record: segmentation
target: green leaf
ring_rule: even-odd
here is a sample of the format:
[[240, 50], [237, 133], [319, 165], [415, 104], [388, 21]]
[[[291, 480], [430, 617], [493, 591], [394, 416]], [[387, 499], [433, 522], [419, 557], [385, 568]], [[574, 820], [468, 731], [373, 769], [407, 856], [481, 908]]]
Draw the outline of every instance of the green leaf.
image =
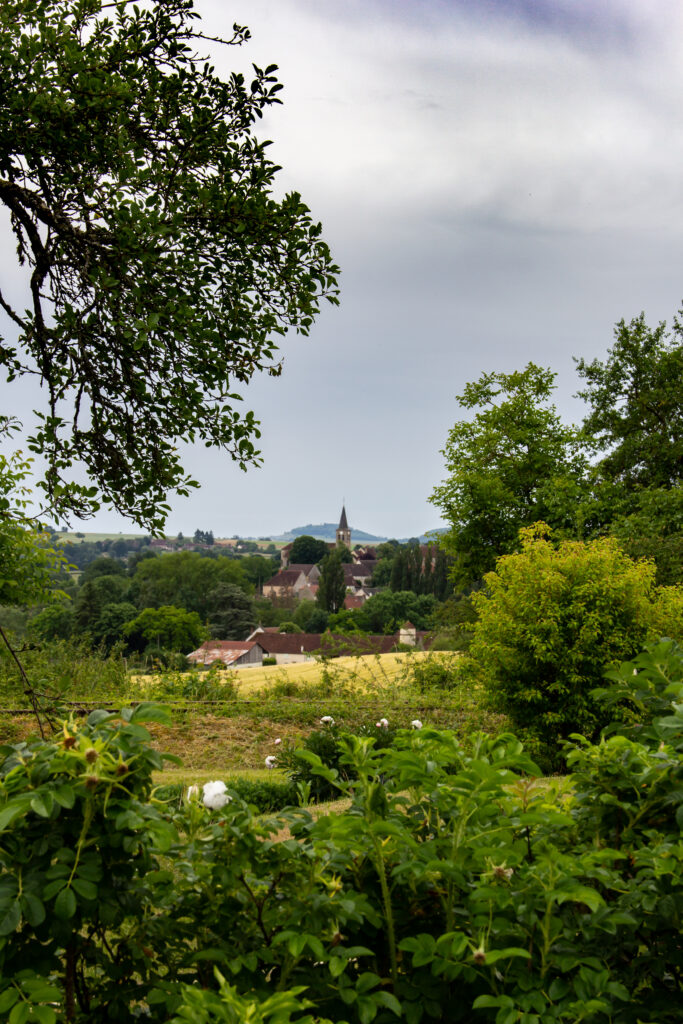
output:
[[16, 1003], [19, 997], [19, 993], [13, 985], [10, 985], [10, 987], [3, 990], [0, 994], [0, 1013], [4, 1014]]
[[94, 883], [77, 876], [72, 881], [72, 887], [78, 895], [87, 900], [93, 900], [97, 899], [98, 893], [98, 888]]
[[75, 895], [71, 888], [64, 888], [58, 895], [55, 901], [54, 907], [54, 911], [57, 917], [63, 920], [67, 920], [74, 916], [77, 906]]
[[9, 1024], [24, 1024], [29, 1018], [31, 1010], [31, 1006], [25, 1002], [21, 1002], [14, 1006], [9, 1015]]
[[38, 815], [45, 818], [49, 817], [54, 806], [54, 798], [50, 791], [36, 793], [31, 800], [30, 806]]
[[569, 901], [574, 902], [583, 903], [589, 907], [592, 911], [596, 911], [600, 908], [604, 906], [604, 900], [597, 891], [585, 886], [577, 886], [568, 891], [561, 891], [554, 894], [555, 901], [559, 904]]
[[398, 1017], [402, 1017], [402, 1011], [401, 1004], [395, 996], [387, 991], [382, 990], [374, 994], [375, 1002], [393, 1011]]
[[21, 898], [21, 904], [24, 916], [28, 923], [33, 927], [37, 927], [45, 920], [46, 914], [45, 908], [43, 902], [33, 894], [29, 892], [25, 892]]
[[129, 720], [131, 724], [145, 722], [155, 722], [167, 725], [173, 724], [170, 709], [170, 707], [147, 702], [143, 702], [135, 708]]
[[66, 783], [57, 788], [53, 793], [56, 802], [66, 809], [70, 809], [74, 806], [75, 800], [75, 794], [74, 790], [70, 784]]
[[343, 956], [334, 956], [330, 958], [328, 966], [330, 973], [333, 978], [339, 977], [344, 971], [348, 962]]
[[499, 950], [486, 950], [486, 963], [487, 965], [495, 963], [500, 959], [512, 957], [519, 957], [527, 959], [529, 958], [529, 951], [521, 948], [512, 947]]
[[21, 917], [21, 906], [19, 901], [15, 900], [0, 920], [0, 936], [8, 935], [15, 931], [19, 924]]
[[377, 1014], [378, 1008], [374, 998], [360, 997], [358, 1000], [358, 1014], [361, 1024], [371, 1024]]
[[34, 1005], [32, 1008], [32, 1018], [39, 1022], [39, 1024], [54, 1024], [57, 1018], [55, 1012], [52, 1007], [46, 1006], [38, 1006]]

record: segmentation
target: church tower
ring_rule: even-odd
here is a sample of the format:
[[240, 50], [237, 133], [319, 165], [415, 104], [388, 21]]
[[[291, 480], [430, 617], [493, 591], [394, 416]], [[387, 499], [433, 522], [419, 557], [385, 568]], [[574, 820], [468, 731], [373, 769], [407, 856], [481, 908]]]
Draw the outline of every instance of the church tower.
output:
[[345, 545], [350, 551], [351, 547], [351, 532], [348, 525], [345, 508], [343, 505], [339, 524], [336, 531], [336, 542], [337, 546]]

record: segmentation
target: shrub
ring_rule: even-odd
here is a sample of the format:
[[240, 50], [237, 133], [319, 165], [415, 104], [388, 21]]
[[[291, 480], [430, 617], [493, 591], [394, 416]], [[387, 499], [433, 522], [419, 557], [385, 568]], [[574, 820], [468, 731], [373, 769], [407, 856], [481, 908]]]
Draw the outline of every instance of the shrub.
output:
[[[161, 758], [149, 748], [143, 723], [160, 710], [146, 706], [117, 717], [96, 713], [80, 732], [69, 723], [52, 741], [1, 749], [0, 760], [0, 1014], [15, 1021], [148, 1021], [277, 1022], [347, 1021], [351, 1024], [521, 1024], [679, 1023], [683, 952], [680, 934], [683, 864], [680, 836], [683, 800], [683, 713], [677, 708], [651, 720], [654, 732], [641, 743], [620, 734], [573, 750], [568, 793], [533, 777], [534, 766], [514, 736], [478, 737], [470, 754], [450, 731], [397, 732], [392, 746], [379, 750], [366, 737], [339, 737], [339, 766], [352, 782], [336, 777], [350, 804], [348, 812], [315, 818], [305, 808], [290, 808], [273, 818], [256, 817], [239, 795], [217, 811], [187, 800], [177, 809], [155, 802], [151, 777]], [[306, 760], [320, 777], [332, 781], [334, 773], [309, 749]]]
[[[254, 807], [259, 814], [276, 812], [298, 804], [298, 792], [295, 784], [289, 781], [249, 779], [243, 777], [231, 778], [226, 776], [225, 783], [230, 795], [236, 795], [247, 804]], [[186, 795], [186, 786], [174, 783], [158, 787], [155, 792], [155, 797], [159, 800], [180, 807]]]
[[437, 656], [431, 656], [411, 662], [409, 671], [413, 682], [421, 694], [433, 690], [447, 690], [453, 687], [458, 671], [458, 656], [447, 657], [441, 654]]
[[650, 562], [635, 562], [622, 552], [611, 537], [587, 542], [564, 541], [556, 547], [547, 539], [547, 528], [540, 524], [521, 531], [522, 551], [499, 558], [495, 571], [486, 575], [487, 589], [472, 596], [478, 615], [470, 652], [470, 664], [484, 685], [494, 706], [508, 713], [515, 727], [525, 730], [542, 742], [551, 757], [556, 756], [560, 742], [576, 731], [594, 737], [606, 719], [590, 695], [609, 666], [633, 656], [656, 630], [654, 568]]

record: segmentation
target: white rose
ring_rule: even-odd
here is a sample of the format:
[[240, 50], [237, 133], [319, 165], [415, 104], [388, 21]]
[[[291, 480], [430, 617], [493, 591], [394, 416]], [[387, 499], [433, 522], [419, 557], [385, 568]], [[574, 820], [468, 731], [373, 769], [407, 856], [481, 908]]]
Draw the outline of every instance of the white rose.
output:
[[219, 810], [229, 802], [231, 798], [227, 793], [227, 788], [224, 782], [220, 781], [212, 781], [204, 784], [203, 789], [203, 802], [206, 807], [213, 810]]

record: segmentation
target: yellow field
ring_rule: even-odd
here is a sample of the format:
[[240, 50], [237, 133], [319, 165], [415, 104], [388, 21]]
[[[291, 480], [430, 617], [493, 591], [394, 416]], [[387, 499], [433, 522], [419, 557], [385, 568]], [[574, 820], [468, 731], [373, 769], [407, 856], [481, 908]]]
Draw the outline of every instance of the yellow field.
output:
[[[220, 673], [219, 678], [235, 683], [240, 695], [248, 695], [284, 682], [300, 683], [309, 685], [321, 682], [324, 670], [339, 684], [351, 685], [363, 690], [380, 690], [385, 687], [400, 684], [410, 661], [421, 660], [427, 656], [427, 652], [417, 651], [409, 653], [392, 653], [359, 657], [353, 656], [336, 658], [327, 662], [313, 661], [282, 665], [245, 667]], [[138, 683], [142, 689], [155, 677], [149, 676], [136, 676], [133, 681]]]

